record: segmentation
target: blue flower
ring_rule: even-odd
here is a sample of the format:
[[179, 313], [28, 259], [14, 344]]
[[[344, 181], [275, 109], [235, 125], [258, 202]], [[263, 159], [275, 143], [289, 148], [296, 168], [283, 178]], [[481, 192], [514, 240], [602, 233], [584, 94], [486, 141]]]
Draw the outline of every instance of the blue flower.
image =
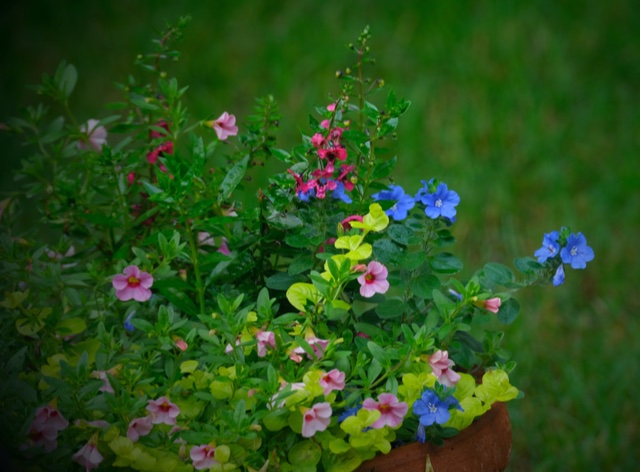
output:
[[416, 436], [416, 440], [421, 443], [424, 444], [426, 441], [426, 431], [424, 426], [420, 423], [417, 430]]
[[352, 203], [352, 199], [348, 196], [350, 195], [345, 194], [345, 188], [343, 183], [341, 182], [336, 182], [336, 187], [333, 191], [332, 193], [332, 197], [340, 200], [346, 203]]
[[435, 219], [441, 216], [451, 222], [455, 221], [456, 207], [460, 201], [459, 195], [454, 190], [448, 190], [446, 183], [439, 183], [436, 188], [434, 194], [429, 191], [429, 183], [422, 181], [424, 188], [417, 192], [415, 199], [420, 201], [426, 206], [425, 213], [430, 218]]
[[407, 217], [408, 211], [412, 209], [415, 205], [415, 201], [413, 197], [407, 195], [401, 186], [394, 185], [390, 185], [388, 190], [384, 190], [373, 195], [372, 198], [376, 200], [389, 200], [396, 201], [396, 203], [384, 213], [390, 216], [397, 221], [403, 220]]
[[571, 233], [567, 239], [566, 246], [562, 248], [560, 254], [563, 263], [570, 264], [573, 269], [583, 269], [586, 267], [586, 263], [594, 259], [594, 252], [592, 248], [587, 245], [586, 239], [580, 231], [578, 234]]
[[315, 197], [315, 188], [310, 188], [310, 189], [306, 191], [300, 190], [296, 193], [300, 201], [309, 202], [310, 198], [311, 197]]
[[351, 416], [356, 416], [358, 412], [361, 408], [361, 406], [357, 406], [359, 407], [353, 407], [348, 409], [343, 412], [338, 416], [338, 420], [340, 423], [344, 421], [347, 418]]
[[434, 424], [444, 424], [449, 420], [450, 416], [449, 408], [452, 406], [462, 410], [462, 408], [457, 400], [452, 395], [443, 401], [438, 396], [434, 390], [427, 389], [418, 400], [414, 401], [413, 409], [414, 413], [419, 416], [420, 424], [424, 426], [430, 426]]
[[125, 320], [124, 325], [125, 330], [129, 332], [133, 332], [135, 329], [135, 328], [131, 322], [131, 320], [135, 313], [135, 310], [134, 310], [127, 316]]
[[560, 246], [558, 241], [559, 235], [559, 231], [552, 231], [551, 233], [545, 234], [543, 238], [542, 247], [535, 251], [534, 256], [538, 258], [538, 263], [544, 263], [547, 259], [552, 258], [557, 254], [560, 249]]
[[554, 286], [558, 286], [563, 284], [564, 283], [565, 275], [564, 269], [562, 264], [561, 263], [556, 271], [555, 275], [553, 277], [552, 281]]

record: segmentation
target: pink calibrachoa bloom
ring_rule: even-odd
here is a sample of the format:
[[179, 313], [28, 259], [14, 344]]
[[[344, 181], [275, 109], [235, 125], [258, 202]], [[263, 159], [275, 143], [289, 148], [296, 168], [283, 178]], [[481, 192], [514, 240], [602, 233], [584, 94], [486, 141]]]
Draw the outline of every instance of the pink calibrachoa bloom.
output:
[[321, 402], [316, 404], [311, 408], [303, 412], [302, 436], [308, 438], [314, 436], [316, 432], [326, 430], [331, 421], [332, 409], [329, 403], [325, 402]]
[[137, 418], [133, 419], [129, 424], [127, 432], [127, 437], [133, 442], [137, 442], [140, 437], [148, 435], [152, 429], [153, 425], [151, 416], [144, 416], [146, 417]]
[[219, 118], [213, 121], [207, 122], [214, 130], [220, 140], [226, 140], [229, 136], [233, 136], [237, 135], [239, 127], [235, 126], [236, 118], [234, 115], [230, 115], [226, 110]]
[[103, 381], [103, 385], [100, 387], [99, 391], [111, 393], [115, 393], [113, 387], [110, 385], [109, 380], [107, 376], [107, 372], [105, 371], [97, 371], [97, 370], [92, 372], [92, 376], [98, 378]]
[[361, 284], [360, 293], [363, 297], [368, 298], [372, 297], [375, 293], [379, 293], [383, 294], [387, 292], [389, 288], [389, 284], [387, 280], [388, 272], [387, 268], [382, 264], [376, 261], [372, 261], [367, 265], [367, 270], [364, 274], [357, 278], [358, 282]]
[[[306, 340], [313, 350], [314, 354], [317, 359], [322, 359], [324, 355], [324, 352], [329, 344], [329, 340], [324, 340], [320, 339], [315, 336], [310, 336], [312, 337], [306, 338]], [[306, 354], [308, 359], [313, 360], [313, 359], [302, 347], [298, 346], [292, 350], [289, 356], [291, 360], [300, 363], [302, 359], [301, 355]]]
[[337, 369], [333, 369], [321, 377], [319, 383], [323, 390], [325, 396], [335, 390], [342, 391], [345, 387], [345, 373]]
[[163, 423], [169, 425], [176, 425], [176, 417], [179, 415], [180, 411], [179, 407], [175, 404], [171, 402], [164, 396], [156, 400], [149, 400], [146, 408], [151, 414], [153, 424], [159, 424]]
[[106, 143], [106, 139], [108, 134], [106, 128], [103, 126], [97, 126], [100, 120], [91, 119], [85, 124], [80, 126], [80, 131], [87, 137], [80, 140], [77, 145], [80, 149], [88, 150], [90, 147], [97, 152], [101, 152], [102, 146]]
[[461, 376], [450, 368], [455, 364], [452, 360], [448, 359], [448, 352], [446, 351], [439, 350], [430, 356], [429, 363], [432, 369], [434, 375], [438, 378], [438, 382], [448, 387], [452, 387], [460, 380]]
[[93, 469], [98, 467], [103, 460], [103, 457], [97, 449], [95, 435], [78, 451], [72, 455], [72, 460], [85, 467], [85, 471], [88, 472]]
[[219, 463], [215, 459], [215, 448], [209, 445], [201, 445], [199, 446], [195, 446], [190, 449], [190, 456], [193, 462], [193, 467], [197, 470], [210, 469], [214, 465]]
[[344, 231], [348, 231], [352, 229], [351, 224], [349, 224], [353, 221], [363, 222], [363, 217], [359, 215], [352, 215], [342, 220], [340, 224], [341, 224], [344, 230]]
[[362, 408], [369, 410], [378, 410], [381, 414], [379, 419], [371, 425], [372, 428], [379, 429], [385, 426], [389, 426], [393, 428], [398, 427], [402, 422], [408, 410], [408, 405], [404, 402], [399, 402], [397, 397], [390, 393], [383, 393], [378, 396], [378, 403], [371, 398], [367, 398], [363, 403]]
[[488, 299], [484, 301], [484, 308], [489, 311], [497, 314], [501, 305], [501, 299], [497, 297], [493, 297], [495, 298]]
[[276, 348], [276, 344], [275, 335], [272, 331], [263, 331], [261, 330], [256, 333], [257, 345], [257, 349], [258, 357], [265, 357], [267, 352], [267, 347], [274, 349]]
[[285, 406], [285, 400], [280, 401], [277, 405], [275, 401], [278, 397], [280, 392], [285, 389], [287, 385], [290, 385], [290, 389], [292, 392], [295, 391], [304, 390], [306, 385], [302, 382], [289, 383], [285, 382], [281, 382], [279, 392], [275, 394], [271, 397], [271, 401], [267, 403], [267, 408], [271, 410], [275, 408], [281, 408]]
[[133, 299], [142, 302], [146, 301], [153, 295], [149, 289], [153, 283], [153, 279], [152, 275], [146, 272], [142, 272], [137, 266], [131, 265], [124, 269], [124, 274], [119, 274], [113, 277], [112, 284], [116, 291], [116, 297], [122, 301], [127, 301]]
[[34, 424], [50, 427], [58, 431], [62, 431], [68, 427], [69, 423], [57, 409], [47, 405], [36, 410], [36, 414], [33, 423]]
[[176, 346], [180, 351], [184, 352], [188, 349], [188, 345], [183, 339], [179, 338], [179, 339], [175, 341]]

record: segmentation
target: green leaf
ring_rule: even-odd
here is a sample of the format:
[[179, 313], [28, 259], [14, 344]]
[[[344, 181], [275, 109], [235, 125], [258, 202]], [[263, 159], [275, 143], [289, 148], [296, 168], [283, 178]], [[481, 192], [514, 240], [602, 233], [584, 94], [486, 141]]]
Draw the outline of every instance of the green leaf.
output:
[[295, 283], [288, 288], [286, 295], [292, 306], [303, 312], [306, 311], [306, 306], [309, 302], [315, 305], [320, 300], [321, 296], [319, 291], [313, 284], [305, 283]]
[[296, 275], [309, 270], [314, 267], [315, 263], [315, 259], [311, 256], [307, 254], [300, 254], [293, 259], [289, 265], [288, 270], [289, 275]]
[[64, 73], [60, 82], [60, 88], [66, 97], [69, 97], [74, 89], [76, 84], [78, 75], [75, 67], [71, 63], [65, 67]]
[[280, 290], [287, 290], [290, 286], [296, 282], [303, 280], [302, 277], [289, 275], [288, 273], [282, 272], [278, 272], [269, 277], [266, 281], [266, 285], [269, 289]]
[[392, 240], [400, 244], [405, 245], [409, 245], [414, 236], [414, 232], [405, 226], [399, 224], [395, 224], [390, 226], [387, 230], [387, 232]]
[[269, 148], [269, 150], [274, 157], [283, 162], [288, 164], [288, 163], [292, 162], [291, 155], [290, 153], [281, 149], [273, 148]]
[[496, 284], [503, 285], [513, 282], [515, 278], [513, 272], [507, 267], [498, 263], [492, 262], [484, 265], [484, 273], [487, 278]]
[[498, 311], [497, 316], [498, 320], [504, 324], [508, 325], [512, 323], [516, 318], [519, 312], [520, 308], [519, 302], [515, 299], [511, 298], [502, 303]]
[[300, 467], [314, 466], [319, 463], [321, 458], [322, 451], [319, 445], [317, 445], [313, 440], [304, 440], [296, 443], [288, 452], [288, 458], [291, 464], [295, 466], [296, 470], [300, 470]]
[[441, 284], [439, 279], [435, 276], [431, 274], [429, 275], [422, 275], [415, 278], [411, 280], [410, 286], [411, 290], [415, 296], [425, 299], [432, 299], [434, 289], [438, 289]]
[[456, 308], [456, 304], [446, 296], [438, 289], [433, 289], [432, 296], [437, 308], [441, 313], [445, 314], [445, 313], [449, 314]]
[[385, 301], [377, 306], [375, 310], [378, 316], [383, 319], [389, 319], [396, 318], [402, 316], [406, 309], [406, 305], [402, 300], [398, 299], [391, 299]]
[[454, 274], [462, 270], [463, 266], [462, 261], [451, 253], [443, 252], [429, 258], [429, 264], [432, 270], [437, 273], [444, 274]]
[[289, 411], [285, 409], [280, 408], [270, 412], [263, 418], [263, 422], [267, 430], [275, 432], [280, 430], [284, 428], [288, 425]]
[[385, 350], [380, 346], [373, 341], [368, 341], [367, 346], [373, 357], [375, 359], [379, 362], [384, 366], [388, 366], [389, 362], [389, 358]]
[[236, 164], [227, 174], [223, 180], [220, 189], [220, 194], [218, 200], [221, 201], [229, 198], [231, 194], [242, 180], [246, 172], [250, 156], [246, 156]]
[[514, 264], [517, 270], [524, 274], [529, 275], [534, 274], [538, 270], [542, 269], [542, 265], [537, 262], [537, 261], [530, 257], [522, 257], [514, 260]]
[[379, 162], [375, 165], [371, 178], [373, 180], [377, 180], [382, 179], [390, 175], [396, 165], [397, 161], [397, 157], [395, 155], [393, 158], [388, 160]]

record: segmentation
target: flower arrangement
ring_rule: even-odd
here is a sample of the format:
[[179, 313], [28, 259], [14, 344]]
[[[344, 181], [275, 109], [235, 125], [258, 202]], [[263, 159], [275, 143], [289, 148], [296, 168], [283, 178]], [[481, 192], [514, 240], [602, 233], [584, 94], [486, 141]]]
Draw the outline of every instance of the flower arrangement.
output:
[[[397, 159], [390, 152], [400, 118], [411, 105], [365, 72], [371, 63], [368, 27], [351, 46], [356, 63], [337, 74], [342, 86], [312, 117], [299, 145], [288, 151], [276, 147], [275, 133], [282, 118], [271, 95], [257, 100], [255, 114], [240, 120], [226, 111], [214, 119], [191, 122], [181, 99], [188, 89], [166, 75], [165, 60], [179, 57], [171, 46], [185, 22], [168, 28], [153, 53], [139, 56], [137, 62], [151, 78], [146, 82], [133, 78], [120, 85], [125, 99], [109, 106], [119, 114], [81, 123], [71, 111], [70, 98], [78, 76], [75, 67], [63, 63], [38, 89], [64, 113], [51, 120], [44, 105], [28, 108], [25, 117], [8, 120], [5, 129], [22, 135], [34, 150], [18, 174], [27, 181], [24, 191], [2, 201], [3, 334], [3, 440], [19, 462], [69, 470], [71, 461], [88, 470], [118, 468], [148, 471], [215, 470], [350, 471], [377, 454], [388, 453], [394, 445], [415, 441], [440, 443], [468, 426], [495, 404], [523, 396], [507, 377], [516, 365], [501, 347], [503, 330], [519, 313], [516, 290], [535, 284], [564, 282], [564, 264], [582, 270], [594, 256], [583, 235], [564, 228], [546, 234], [535, 256], [515, 259], [519, 276], [502, 264], [488, 263], [467, 280], [456, 279], [464, 263], [450, 251], [460, 195], [438, 179], [423, 180], [413, 195], [390, 178]], [[272, 167], [277, 168], [261, 188], [250, 188], [251, 178]], [[20, 226], [30, 205], [40, 212], [39, 225]]]

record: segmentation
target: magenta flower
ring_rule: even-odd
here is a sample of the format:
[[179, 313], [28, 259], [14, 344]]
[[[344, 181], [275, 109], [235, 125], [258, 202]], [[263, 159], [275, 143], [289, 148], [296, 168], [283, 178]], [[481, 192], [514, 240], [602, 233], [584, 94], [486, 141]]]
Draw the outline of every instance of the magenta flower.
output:
[[361, 284], [360, 293], [363, 297], [368, 298], [372, 297], [376, 293], [381, 293], [383, 294], [387, 292], [389, 288], [389, 284], [387, 280], [388, 272], [384, 265], [376, 261], [371, 261], [368, 265], [365, 273], [357, 278], [358, 282]]
[[219, 463], [215, 459], [215, 449], [209, 445], [201, 445], [192, 447], [190, 451], [190, 456], [193, 462], [193, 467], [197, 470], [209, 469], [214, 465]]
[[149, 400], [146, 408], [151, 414], [153, 424], [159, 424], [176, 425], [176, 417], [179, 415], [180, 411], [179, 407], [175, 404], [171, 402], [164, 396], [156, 400]]
[[333, 162], [336, 158], [342, 161], [346, 160], [347, 156], [347, 151], [344, 147], [340, 146], [336, 146], [326, 149], [318, 149], [318, 154], [321, 159], [327, 159]]
[[222, 237], [222, 241], [220, 246], [217, 251], [217, 252], [227, 256], [231, 256], [229, 255], [231, 254], [227, 244], [227, 239], [224, 237]]
[[501, 305], [501, 299], [497, 297], [493, 297], [495, 298], [488, 299], [484, 301], [484, 308], [489, 311], [497, 314]]
[[219, 118], [213, 121], [209, 122], [220, 140], [226, 140], [229, 136], [233, 136], [237, 135], [239, 127], [235, 126], [236, 118], [234, 115], [230, 115], [226, 110]]
[[325, 396], [335, 390], [342, 391], [345, 387], [345, 373], [338, 370], [339, 369], [334, 369], [329, 372], [323, 375], [320, 379], [319, 384], [323, 388], [323, 392]]
[[106, 139], [108, 134], [104, 126], [98, 126], [99, 120], [91, 119], [86, 124], [80, 126], [80, 130], [84, 136], [77, 144], [79, 149], [87, 150], [91, 148], [97, 152], [101, 151], [102, 146], [106, 143]]
[[358, 215], [352, 215], [342, 220], [340, 224], [341, 224], [344, 231], [348, 231], [352, 229], [351, 224], [349, 224], [353, 221], [363, 222], [363, 217]]
[[329, 425], [331, 420], [332, 410], [330, 403], [325, 402], [315, 404], [312, 408], [307, 410], [303, 415], [302, 436], [308, 438], [314, 436], [316, 432], [325, 430]]
[[142, 272], [137, 266], [131, 265], [124, 269], [124, 275], [120, 274], [113, 277], [112, 284], [116, 291], [116, 297], [122, 301], [127, 301], [133, 299], [143, 302], [149, 299], [152, 294], [149, 289], [153, 283], [153, 279], [152, 275], [146, 272]]
[[363, 403], [362, 408], [369, 410], [378, 410], [381, 414], [379, 419], [371, 425], [372, 428], [379, 429], [385, 426], [389, 426], [393, 428], [398, 427], [402, 422], [408, 410], [408, 405], [404, 402], [399, 402], [396, 396], [390, 393], [383, 393], [378, 396], [378, 403], [371, 398], [367, 398]]
[[450, 368], [455, 365], [453, 361], [448, 359], [448, 352], [439, 350], [429, 357], [429, 362], [434, 375], [438, 378], [438, 382], [448, 387], [454, 386], [460, 379], [460, 375]]
[[325, 142], [325, 140], [324, 136], [320, 133], [316, 133], [312, 136], [311, 141], [312, 145], [317, 149], [323, 146]]
[[93, 438], [72, 456], [72, 460], [76, 462], [85, 467], [85, 471], [88, 472], [93, 469], [98, 467], [101, 462], [103, 461], [103, 457], [98, 450], [95, 443], [95, 439]]
[[153, 427], [152, 418], [151, 416], [144, 416], [146, 417], [137, 418], [133, 419], [129, 424], [127, 432], [127, 437], [133, 442], [137, 442], [140, 437], [148, 435], [151, 431]]
[[267, 352], [267, 347], [274, 349], [276, 348], [276, 342], [274, 333], [270, 331], [260, 331], [256, 332], [257, 346], [258, 357], [265, 357]]

